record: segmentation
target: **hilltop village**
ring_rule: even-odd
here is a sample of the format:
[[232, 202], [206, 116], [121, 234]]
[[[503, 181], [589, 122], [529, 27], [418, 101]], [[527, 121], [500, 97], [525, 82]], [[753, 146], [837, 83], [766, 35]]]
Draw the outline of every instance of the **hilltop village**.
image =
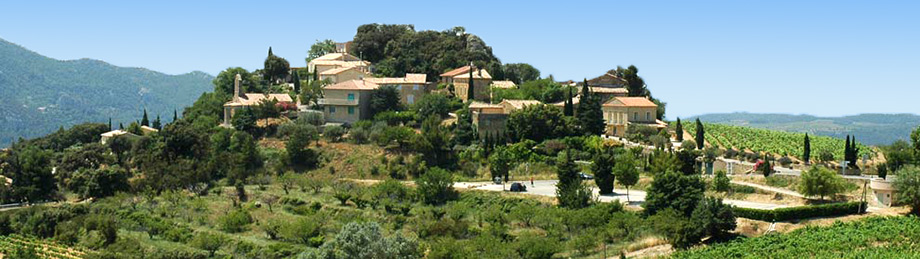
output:
[[[287, 59], [275, 55], [270, 47], [261, 68], [251, 71], [233, 65], [214, 77], [213, 88], [184, 110], [152, 111], [156, 114], [173, 112], [172, 118], [148, 118], [148, 111], [131, 123], [87, 122], [34, 139], [21, 139], [0, 153], [0, 258], [602, 258], [851, 257], [854, 249], [889, 259], [916, 255], [914, 241], [920, 225], [914, 215], [920, 214], [920, 129], [911, 134], [913, 140], [880, 147], [863, 145], [849, 134], [845, 139], [669, 118], [665, 100], [657, 99], [635, 65], [583, 69], [603, 72], [578, 79], [557, 79], [527, 63], [501, 63], [484, 40], [458, 26], [442, 31], [416, 31], [412, 25], [365, 24], [347, 41], [322, 40], [311, 44], [304, 58], [305, 67], [292, 67]], [[825, 239], [843, 233], [850, 235], [845, 243]]]

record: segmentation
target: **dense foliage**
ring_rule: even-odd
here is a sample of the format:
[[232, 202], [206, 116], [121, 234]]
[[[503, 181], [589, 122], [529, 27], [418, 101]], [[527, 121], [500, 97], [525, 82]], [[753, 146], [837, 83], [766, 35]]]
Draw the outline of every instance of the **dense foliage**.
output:
[[920, 236], [920, 219], [913, 217], [874, 217], [863, 220], [846, 223], [839, 222], [829, 227], [808, 227], [794, 231], [790, 233], [742, 239], [733, 242], [675, 253], [672, 258], [868, 258], [900, 258], [917, 256], [915, 240]]
[[492, 49], [478, 36], [467, 33], [463, 27], [457, 27], [443, 31], [415, 31], [414, 25], [378, 24], [366, 24], [358, 27], [353, 42], [351, 53], [375, 64], [377, 74], [389, 77], [400, 77], [408, 73], [426, 73], [430, 79], [435, 79], [442, 73], [468, 64], [472, 61], [476, 66], [485, 68], [496, 78], [500, 79], [501, 63], [492, 53]]
[[779, 208], [771, 210], [762, 209], [742, 208], [737, 207], [733, 208], [734, 214], [738, 217], [746, 218], [771, 222], [778, 221], [785, 221], [805, 219], [817, 217], [827, 217], [840, 216], [865, 213], [867, 208], [867, 204], [863, 202], [848, 202], [846, 203], [836, 203], [816, 205], [810, 205], [794, 207]]

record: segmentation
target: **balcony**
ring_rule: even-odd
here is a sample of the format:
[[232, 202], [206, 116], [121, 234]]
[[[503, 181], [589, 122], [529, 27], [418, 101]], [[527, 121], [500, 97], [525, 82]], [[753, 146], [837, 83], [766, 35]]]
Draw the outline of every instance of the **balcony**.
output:
[[316, 102], [320, 105], [337, 105], [350, 106], [354, 106], [358, 105], [358, 101], [357, 99], [353, 100], [344, 99], [330, 98], [321, 98]]

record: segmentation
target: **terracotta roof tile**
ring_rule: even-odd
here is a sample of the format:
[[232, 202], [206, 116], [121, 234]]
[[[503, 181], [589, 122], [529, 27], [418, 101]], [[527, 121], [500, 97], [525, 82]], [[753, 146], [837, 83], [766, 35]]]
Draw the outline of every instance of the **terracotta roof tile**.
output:
[[658, 107], [655, 103], [644, 97], [615, 97], [603, 105], [606, 106], [615, 106], [636, 107]]
[[371, 82], [363, 80], [351, 80], [342, 82], [326, 86], [324, 89], [341, 90], [373, 90], [378, 88], [378, 84]]

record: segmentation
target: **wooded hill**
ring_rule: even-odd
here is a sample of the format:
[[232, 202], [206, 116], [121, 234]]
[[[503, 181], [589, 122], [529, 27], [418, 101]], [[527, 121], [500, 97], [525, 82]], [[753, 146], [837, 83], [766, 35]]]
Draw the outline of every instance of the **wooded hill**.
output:
[[158, 114], [165, 120], [171, 119], [173, 112], [193, 103], [201, 94], [212, 89], [212, 76], [202, 72], [195, 72], [179, 75], [169, 75], [141, 68], [118, 67], [98, 60], [85, 59], [62, 61], [43, 56], [13, 43], [0, 39], [0, 107], [0, 147], [9, 146], [11, 139], [39, 137], [56, 130], [62, 126], [66, 128], [78, 123], [89, 122], [107, 123], [110, 117], [117, 128], [119, 122], [129, 123], [141, 117], [145, 107], [153, 120]]

